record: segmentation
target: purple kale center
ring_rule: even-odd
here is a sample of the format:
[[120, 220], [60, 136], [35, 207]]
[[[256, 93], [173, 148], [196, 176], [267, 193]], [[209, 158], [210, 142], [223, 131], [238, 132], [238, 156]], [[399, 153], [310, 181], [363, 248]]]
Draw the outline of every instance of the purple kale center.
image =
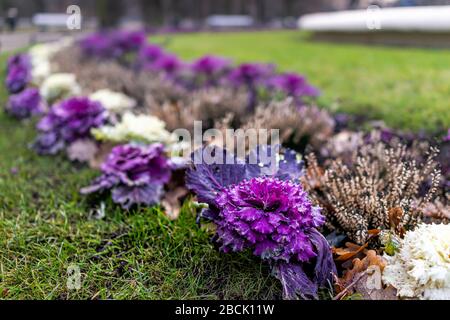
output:
[[260, 177], [243, 181], [226, 189], [217, 196], [216, 200], [217, 206], [220, 210], [219, 217], [216, 221], [218, 227], [217, 232], [222, 243], [222, 250], [226, 252], [231, 251], [240, 251], [247, 248], [252, 248], [255, 255], [259, 256], [264, 259], [306, 262], [316, 256], [312, 242], [307, 235], [311, 228], [316, 228], [324, 224], [324, 218], [320, 213], [320, 209], [313, 206], [300, 185], [270, 177]]

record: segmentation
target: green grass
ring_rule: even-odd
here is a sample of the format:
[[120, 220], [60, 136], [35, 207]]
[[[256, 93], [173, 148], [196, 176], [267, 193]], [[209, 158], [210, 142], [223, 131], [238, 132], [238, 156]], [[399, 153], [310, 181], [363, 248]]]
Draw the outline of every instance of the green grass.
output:
[[[57, 299], [61, 298], [82, 299], [98, 298], [133, 299], [256, 298], [276, 298], [280, 292], [277, 282], [270, 277], [268, 269], [249, 254], [231, 255], [219, 254], [209, 241], [210, 235], [196, 225], [194, 210], [186, 205], [179, 219], [174, 222], [169, 221], [158, 208], [143, 208], [128, 213], [108, 202], [106, 208], [106, 219], [98, 221], [90, 217], [90, 208], [95, 207], [95, 202], [78, 195], [79, 188], [88, 184], [97, 173], [89, 169], [75, 166], [61, 157], [39, 157], [27, 148], [27, 143], [33, 139], [34, 131], [30, 123], [20, 123], [7, 119], [2, 113], [0, 122], [0, 299]], [[74, 263], [82, 270], [82, 288], [78, 290], [67, 290], [67, 268]]]
[[[96, 220], [90, 217], [90, 210], [99, 203], [78, 194], [79, 188], [87, 185], [98, 172], [70, 163], [62, 157], [38, 157], [28, 146], [35, 136], [34, 124], [30, 122], [17, 122], [0, 111], [0, 299], [155, 299], [231, 299], [276, 298], [280, 296], [280, 286], [270, 275], [268, 268], [249, 253], [224, 255], [219, 253], [210, 242], [210, 234], [197, 226], [195, 222], [195, 211], [187, 205], [183, 208], [180, 218], [174, 222], [169, 221], [158, 208], [142, 208], [129, 213], [108, 202], [106, 206], [106, 217], [102, 220]], [[81, 290], [68, 290], [68, 267], [74, 264], [81, 268]], [[4, 73], [5, 56], [0, 56], [0, 74]], [[4, 104], [7, 95], [1, 85], [0, 100]]]
[[[194, 210], [186, 203], [179, 219], [174, 222], [168, 221], [158, 208], [141, 208], [132, 212], [125, 212], [107, 201], [105, 220], [94, 220], [89, 211], [98, 204], [95, 199], [82, 197], [78, 192], [79, 188], [88, 184], [97, 173], [92, 170], [70, 163], [62, 157], [39, 157], [27, 147], [35, 135], [34, 122], [16, 122], [0, 112], [0, 299], [89, 299], [93, 298], [146, 299], [242, 298], [247, 299], [280, 297], [281, 287], [270, 275], [268, 268], [248, 253], [220, 255], [210, 242], [210, 234], [196, 225]], [[205, 53], [221, 54], [242, 61], [254, 60], [278, 63], [282, 69], [304, 72], [312, 82], [325, 91], [321, 102], [324, 106], [381, 116], [390, 124], [416, 129], [424, 127], [434, 129], [441, 125], [449, 125], [448, 107], [450, 71], [447, 52], [342, 46], [309, 43], [294, 32], [275, 32], [250, 34], [188, 35], [171, 36], [167, 44], [170, 49], [181, 54], [185, 58], [193, 58]], [[67, 269], [73, 264], [78, 265], [82, 274], [81, 290], [68, 290], [67, 285]], [[0, 57], [0, 82], [3, 83], [5, 55]], [[4, 104], [7, 95], [0, 85], [0, 103]]]
[[261, 62], [276, 63], [281, 71], [295, 71], [306, 75], [311, 82], [323, 91], [319, 104], [330, 109], [368, 115], [373, 118], [384, 119], [387, 124], [393, 127], [416, 130], [423, 129], [431, 131], [450, 127], [450, 52], [445, 50], [407, 49], [401, 48], [319, 43], [308, 41], [306, 34], [295, 31], [245, 33], [193, 34], [158, 36], [154, 40], [158, 42], [164, 42], [167, 48], [187, 59], [193, 59], [204, 54], [216, 54], [232, 58], [239, 62], [257, 61]]

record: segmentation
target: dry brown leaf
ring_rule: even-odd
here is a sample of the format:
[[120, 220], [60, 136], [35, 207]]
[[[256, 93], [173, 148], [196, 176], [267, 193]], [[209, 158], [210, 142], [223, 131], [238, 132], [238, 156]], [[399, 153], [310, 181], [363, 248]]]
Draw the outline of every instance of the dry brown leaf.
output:
[[360, 294], [364, 300], [398, 300], [397, 293], [396, 289], [390, 286], [383, 288], [382, 282], [380, 277], [369, 273], [371, 267], [370, 266], [366, 272], [362, 272], [359, 281], [356, 282], [353, 288], [354, 292]]
[[381, 230], [379, 229], [370, 229], [372, 230], [368, 230], [369, 238], [369, 239], [375, 236], [378, 236], [380, 234]]
[[333, 253], [334, 253], [339, 256], [339, 257], [334, 260], [338, 261], [343, 262], [348, 260], [354, 257], [358, 254], [362, 252], [367, 248], [368, 244], [368, 243], [363, 244], [365, 245], [360, 246], [353, 243], [348, 242], [344, 245], [347, 247], [343, 248], [333, 248]]
[[401, 223], [404, 213], [402, 208], [400, 207], [394, 207], [390, 209], [389, 210], [388, 214], [389, 216], [389, 220], [390, 228], [393, 230], [402, 237], [404, 236], [405, 231]]
[[367, 250], [366, 255], [363, 259], [356, 258], [352, 262], [352, 267], [345, 272], [343, 277], [336, 280], [336, 289], [339, 293], [334, 299], [341, 299], [346, 296], [357, 293], [362, 295], [363, 299], [370, 300], [390, 300], [397, 299], [395, 289], [391, 287], [384, 288], [381, 275], [386, 265], [385, 259], [377, 254], [375, 250]]
[[388, 212], [389, 216], [389, 223], [391, 228], [396, 229], [399, 225], [401, 222], [402, 217], [403, 215], [403, 211], [401, 207], [394, 207], [388, 210], [390, 211]]

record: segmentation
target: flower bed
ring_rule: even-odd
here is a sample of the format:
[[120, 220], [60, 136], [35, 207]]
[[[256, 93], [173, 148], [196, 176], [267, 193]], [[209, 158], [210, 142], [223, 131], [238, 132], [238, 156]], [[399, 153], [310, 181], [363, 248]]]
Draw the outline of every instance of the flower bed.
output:
[[[138, 206], [162, 205], [173, 220], [188, 192], [197, 197], [200, 221], [213, 223], [216, 228], [214, 239], [222, 252], [250, 250], [271, 267], [273, 274], [282, 282], [284, 298], [319, 298], [319, 291], [340, 299], [361, 293], [365, 299], [406, 297], [411, 298], [448, 298], [450, 263], [446, 258], [436, 265], [440, 273], [438, 280], [427, 277], [412, 277], [413, 288], [406, 291], [389, 274], [393, 269], [408, 272], [395, 266], [403, 250], [408, 250], [407, 235], [424, 227], [426, 223], [448, 223], [449, 169], [447, 156], [439, 156], [432, 138], [398, 132], [373, 123], [370, 131], [351, 131], [350, 116], [330, 114], [312, 105], [319, 92], [300, 75], [277, 73], [275, 66], [250, 63], [235, 66], [227, 59], [208, 55], [188, 64], [157, 46], [146, 42], [144, 33], [119, 33], [93, 34], [79, 43], [63, 42], [38, 46], [8, 61], [6, 87], [12, 95], [6, 108], [8, 113], [20, 119], [35, 115], [41, 116], [34, 148], [41, 154], [67, 153], [69, 158], [86, 162], [102, 171], [92, 185], [81, 190], [85, 194], [101, 192], [103, 197], [110, 197], [126, 211]], [[206, 129], [280, 129], [282, 148], [276, 171], [264, 170], [259, 165], [239, 164], [215, 164], [195, 163], [179, 156], [184, 147], [174, 137], [171, 131], [182, 128], [193, 133], [195, 120], [201, 120]], [[218, 141], [206, 140], [199, 150], [230, 156], [229, 151], [212, 146]], [[442, 152], [448, 152], [448, 137], [438, 137]], [[379, 285], [375, 288], [366, 285], [376, 280], [370, 271], [379, 271]], [[443, 232], [437, 234], [437, 241], [445, 241], [447, 225], [442, 225]], [[433, 268], [436, 262], [425, 257], [424, 263]], [[432, 294], [420, 288], [428, 285], [436, 291]], [[303, 163], [298, 152], [309, 155]], [[442, 173], [436, 160], [441, 159]]]

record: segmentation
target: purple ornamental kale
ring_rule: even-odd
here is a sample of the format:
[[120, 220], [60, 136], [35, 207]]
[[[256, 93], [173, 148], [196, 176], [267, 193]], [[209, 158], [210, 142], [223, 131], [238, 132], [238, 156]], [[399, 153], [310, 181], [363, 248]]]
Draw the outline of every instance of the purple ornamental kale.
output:
[[272, 75], [275, 67], [271, 65], [245, 63], [238, 66], [230, 72], [229, 79], [233, 85], [238, 86], [254, 86], [263, 82], [267, 77]]
[[193, 87], [197, 88], [200, 86], [207, 86], [205, 87], [215, 86], [219, 84], [219, 80], [226, 74], [230, 66], [231, 62], [230, 60], [220, 57], [206, 55], [194, 61], [190, 66], [190, 68], [193, 74]]
[[80, 47], [83, 53], [87, 56], [91, 56], [101, 58], [112, 58], [118, 56], [119, 53], [115, 51], [113, 40], [108, 33], [102, 32], [98, 32], [100, 33], [95, 33], [91, 34], [84, 38], [79, 42]]
[[43, 112], [43, 105], [41, 97], [38, 88], [29, 88], [17, 94], [10, 96], [7, 104], [5, 109], [7, 113], [19, 119], [24, 119], [39, 114]]
[[[329, 286], [332, 282], [332, 274], [336, 272], [330, 249], [326, 240], [317, 230], [324, 222], [324, 218], [320, 213], [320, 208], [313, 206], [302, 187], [297, 181], [302, 172], [302, 165], [293, 155], [294, 151], [289, 151], [280, 162], [277, 170], [271, 172], [263, 169], [268, 167], [267, 163], [250, 164], [248, 158], [244, 164], [235, 159], [233, 164], [196, 164], [187, 172], [186, 181], [187, 187], [196, 194], [199, 201], [208, 204], [208, 208], [204, 209], [199, 216], [214, 222], [217, 226], [216, 238], [222, 251], [227, 252], [251, 249], [255, 255], [270, 263], [274, 273], [282, 283], [284, 298], [293, 299], [300, 297], [304, 299], [317, 298], [318, 288]], [[207, 147], [195, 153], [224, 154], [224, 159], [234, 158], [225, 150], [215, 147]]]
[[305, 192], [299, 184], [270, 177], [256, 177], [226, 188], [215, 199], [217, 205], [221, 208], [217, 222], [218, 226], [217, 232], [222, 243], [221, 249], [225, 252], [236, 251], [241, 251], [245, 248], [254, 248], [254, 254], [264, 259], [283, 260], [287, 262], [291, 260], [305, 262], [316, 256], [311, 240], [306, 236], [310, 229], [320, 227], [324, 222], [324, 218], [320, 213], [320, 208], [312, 206]]
[[40, 133], [34, 144], [36, 151], [41, 154], [55, 154], [68, 145], [80, 139], [89, 138], [91, 129], [101, 126], [106, 123], [107, 118], [105, 110], [101, 104], [84, 97], [73, 97], [53, 105], [49, 112], [40, 121], [37, 126]]
[[450, 142], [450, 127], [447, 132], [447, 134], [448, 135], [444, 136], [443, 141], [446, 142]]
[[245, 63], [240, 65], [230, 72], [229, 76], [229, 80], [233, 86], [238, 87], [244, 86], [249, 92], [249, 99], [247, 108], [250, 112], [256, 107], [257, 101], [258, 91], [258, 86], [264, 83], [269, 77], [273, 75], [274, 69], [275, 69], [273, 65], [255, 64]]
[[24, 89], [27, 85], [31, 79], [30, 74], [28, 70], [24, 68], [19, 66], [14, 66], [16, 67], [13, 67], [9, 70], [5, 81], [7, 89], [11, 94], [18, 93]]
[[114, 148], [101, 168], [103, 174], [93, 182], [91, 186], [82, 189], [80, 193], [87, 194], [111, 190], [113, 202], [120, 204], [123, 208], [128, 209], [133, 205], [138, 204], [152, 205], [158, 203], [163, 193], [163, 188], [165, 183], [169, 182], [171, 175], [171, 167], [170, 162], [164, 154], [164, 149], [163, 145], [158, 143], [147, 146], [121, 145]]
[[7, 69], [7, 73], [5, 83], [7, 89], [9, 93], [14, 94], [19, 92], [23, 90], [31, 80], [31, 62], [29, 56], [25, 54], [19, 54], [12, 57], [8, 60]]
[[290, 96], [294, 98], [296, 102], [300, 105], [303, 103], [302, 98], [305, 97], [315, 97], [319, 96], [320, 92], [318, 89], [309, 84], [303, 76], [293, 73], [286, 73], [279, 75], [275, 76], [271, 81], [271, 85], [277, 89], [283, 92], [288, 96]]
[[116, 31], [114, 32], [100, 32], [91, 34], [84, 38], [79, 43], [82, 51], [85, 55], [100, 58], [120, 58], [129, 53], [136, 53], [146, 41], [146, 34], [142, 31]]
[[17, 54], [12, 56], [8, 59], [7, 66], [7, 71], [14, 67], [19, 66], [23, 67], [27, 69], [31, 69], [31, 60], [29, 55], [28, 54], [20, 53], [22, 54]]
[[118, 50], [120, 50], [122, 54], [125, 54], [139, 51], [142, 46], [146, 43], [146, 33], [143, 31], [133, 31], [121, 30], [123, 31], [113, 32], [113, 40], [114, 44]]
[[146, 44], [148, 45], [143, 45], [140, 50], [138, 55], [138, 59], [137, 63], [139, 68], [141, 69], [153, 71], [154, 69], [153, 64], [165, 54], [164, 50], [160, 46], [153, 44]]
[[170, 54], [163, 54], [162, 56], [153, 63], [153, 68], [154, 70], [160, 72], [164, 72], [169, 78], [174, 77], [177, 72], [183, 67], [183, 63], [181, 61], [176, 55]]
[[210, 76], [212, 76], [223, 71], [230, 65], [230, 61], [225, 58], [207, 55], [200, 58], [193, 62], [191, 67], [194, 72], [199, 73]]

